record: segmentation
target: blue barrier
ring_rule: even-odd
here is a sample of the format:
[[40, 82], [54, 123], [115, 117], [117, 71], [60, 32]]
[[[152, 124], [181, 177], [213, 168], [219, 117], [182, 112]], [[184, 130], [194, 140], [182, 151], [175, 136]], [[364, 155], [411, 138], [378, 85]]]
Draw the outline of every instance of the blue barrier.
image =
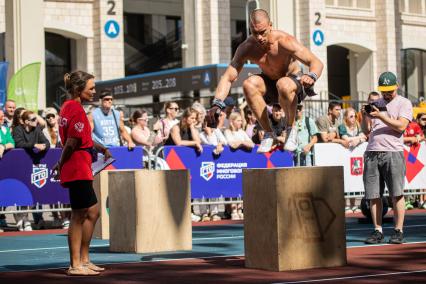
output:
[[[58, 181], [52, 178], [51, 168], [56, 164], [60, 157], [61, 153], [61, 149], [52, 149], [43, 153], [34, 153], [20, 149], [15, 149], [5, 153], [4, 157], [0, 161], [0, 206], [11, 206], [15, 205], [22, 206], [27, 205], [44, 204], [69, 203], [68, 191], [62, 187]], [[137, 147], [131, 151], [124, 147], [114, 147], [109, 149], [116, 160], [110, 167], [110, 169], [141, 169], [143, 166], [142, 161], [143, 151], [143, 147]]]
[[213, 154], [214, 147], [210, 146], [203, 146], [204, 150], [202, 154], [198, 154], [194, 148], [178, 146], [164, 146], [164, 155], [170, 169], [189, 169], [191, 176], [191, 190], [192, 198], [202, 198], [237, 197], [242, 196], [242, 168], [262, 168], [289, 167], [293, 167], [293, 155], [289, 152], [279, 150], [269, 153], [256, 153], [257, 147], [250, 151], [240, 150], [232, 150], [227, 146], [221, 155], [217, 157]]

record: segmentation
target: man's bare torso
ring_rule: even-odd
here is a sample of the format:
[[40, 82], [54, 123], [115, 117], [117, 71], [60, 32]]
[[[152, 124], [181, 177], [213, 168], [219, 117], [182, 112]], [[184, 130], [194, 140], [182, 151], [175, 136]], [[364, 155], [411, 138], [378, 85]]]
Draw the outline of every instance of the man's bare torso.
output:
[[269, 44], [269, 49], [266, 49], [259, 44], [252, 36], [242, 43], [243, 54], [246, 60], [249, 60], [253, 63], [257, 64], [261, 69], [263, 73], [273, 80], [277, 80], [290, 74], [294, 74], [300, 71], [299, 65], [295, 58], [284, 48], [279, 43], [280, 40], [292, 40], [293, 38], [288, 34], [281, 31], [273, 30], [271, 33], [271, 38]]

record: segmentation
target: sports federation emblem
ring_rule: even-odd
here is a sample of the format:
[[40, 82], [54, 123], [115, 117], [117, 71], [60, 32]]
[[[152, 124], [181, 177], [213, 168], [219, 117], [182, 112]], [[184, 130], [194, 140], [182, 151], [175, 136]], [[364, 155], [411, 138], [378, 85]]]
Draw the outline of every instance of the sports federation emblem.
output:
[[207, 181], [208, 181], [213, 177], [215, 170], [215, 163], [213, 162], [202, 162], [200, 170], [200, 176], [203, 178]]
[[34, 184], [37, 188], [41, 189], [42, 187], [46, 185], [48, 178], [48, 169], [46, 164], [40, 164], [38, 165], [33, 165], [33, 170], [31, 176], [31, 184]]
[[84, 127], [84, 123], [80, 122], [77, 122], [74, 126], [76, 131], [81, 132], [83, 131]]
[[358, 176], [363, 174], [363, 157], [351, 157], [350, 163], [351, 175]]

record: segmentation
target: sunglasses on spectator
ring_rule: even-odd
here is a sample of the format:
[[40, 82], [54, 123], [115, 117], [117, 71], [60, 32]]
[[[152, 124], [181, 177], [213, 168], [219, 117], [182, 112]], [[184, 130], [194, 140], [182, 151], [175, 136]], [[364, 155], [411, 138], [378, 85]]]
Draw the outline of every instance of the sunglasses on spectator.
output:
[[426, 121], [426, 117], [421, 117], [423, 118], [420, 118], [421, 121]]
[[169, 107], [169, 109], [177, 111], [180, 109], [178, 107], [174, 107], [173, 109], [173, 107]]
[[47, 119], [55, 118], [55, 115], [54, 114], [50, 114], [46, 116], [46, 120]]
[[37, 120], [37, 117], [32, 117], [34, 118], [28, 118], [29, 121], [34, 122]]

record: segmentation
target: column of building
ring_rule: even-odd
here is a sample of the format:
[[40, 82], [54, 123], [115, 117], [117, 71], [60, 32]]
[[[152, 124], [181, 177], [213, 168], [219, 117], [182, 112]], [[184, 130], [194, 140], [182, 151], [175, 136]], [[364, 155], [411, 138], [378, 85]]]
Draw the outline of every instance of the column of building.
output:
[[6, 59], [9, 63], [9, 78], [20, 69], [26, 65], [36, 62], [41, 62], [38, 98], [38, 106], [29, 107], [33, 109], [41, 109], [45, 108], [46, 99], [45, 78], [45, 57], [44, 28], [44, 0], [33, 0], [29, 1], [21, 0], [6, 0], [5, 4], [6, 30], [7, 30], [5, 39], [6, 47]]
[[400, 59], [397, 55], [396, 37], [395, 18], [395, 1], [375, 1], [375, 9], [377, 21], [376, 32], [377, 40], [376, 63], [376, 67], [375, 78], [378, 78], [381, 72], [390, 71], [398, 74], [398, 67]]
[[[93, 24], [94, 28], [93, 51], [93, 59], [95, 77], [99, 80], [105, 80], [124, 77], [124, 55], [123, 28], [123, 0], [113, 0], [111, 1], [95, 0], [93, 7]], [[88, 41], [89, 49], [92, 43]]]

